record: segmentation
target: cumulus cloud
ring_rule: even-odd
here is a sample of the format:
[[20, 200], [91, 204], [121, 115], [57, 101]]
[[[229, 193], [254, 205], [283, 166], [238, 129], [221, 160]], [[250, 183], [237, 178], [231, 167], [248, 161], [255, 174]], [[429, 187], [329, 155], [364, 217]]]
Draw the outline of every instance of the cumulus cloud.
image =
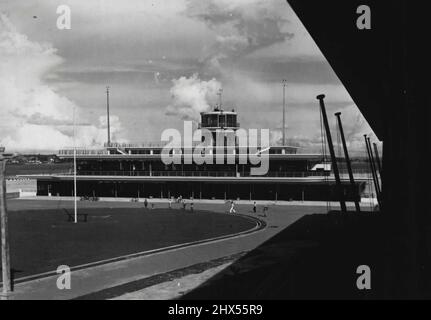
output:
[[279, 3], [274, 1], [253, 0], [243, 1], [215, 0], [204, 1], [198, 0], [189, 0], [187, 7], [187, 15], [192, 18], [203, 21], [215, 34], [215, 41], [214, 45], [207, 49], [207, 52], [203, 59], [205, 65], [213, 71], [221, 71], [222, 63], [228, 63], [238, 58], [274, 44], [283, 42], [287, 39], [292, 39], [295, 35], [285, 30], [287, 21], [283, 16], [279, 9]]
[[[366, 134], [372, 142], [376, 142], [381, 147], [381, 143], [359, 110], [355, 105], [350, 105], [340, 109], [342, 122], [347, 146], [350, 154], [354, 156], [365, 156], [365, 148], [364, 135]], [[314, 134], [306, 135], [302, 134], [302, 135], [289, 136], [287, 142], [288, 146], [293, 142], [299, 143], [293, 145], [298, 145], [308, 152], [321, 152], [322, 148], [322, 139], [321, 130], [316, 124], [313, 130], [309, 130]], [[329, 117], [329, 123], [333, 142], [336, 150], [342, 150], [341, 140], [337, 138], [338, 132], [338, 126], [335, 117]], [[281, 130], [276, 129], [277, 135], [274, 136], [278, 138], [275, 142], [279, 144], [281, 143]]]
[[[321, 138], [320, 134], [316, 133], [311, 136], [301, 135], [295, 134], [297, 135], [290, 135], [286, 132], [286, 140], [285, 145], [294, 147], [298, 147], [299, 152], [320, 152], [321, 148]], [[283, 145], [282, 133], [282, 129], [276, 128], [270, 130], [270, 141], [271, 145]]]
[[[64, 61], [57, 53], [56, 49], [49, 44], [32, 41], [13, 26], [5, 14], [0, 13], [0, 105], [2, 116], [0, 123], [0, 143], [10, 150], [18, 151], [23, 150], [48, 150], [53, 151], [64, 147], [73, 145], [73, 110], [75, 110], [77, 122], [76, 135], [76, 144], [80, 146], [92, 147], [102, 145], [106, 138], [101, 124], [92, 125], [81, 123], [79, 119], [85, 119], [85, 111], [68, 98], [59, 94], [54, 87], [45, 81], [52, 71]], [[118, 120], [113, 128], [113, 132], [118, 133], [120, 129]]]
[[172, 102], [166, 109], [166, 115], [172, 115], [179, 116], [183, 119], [192, 120], [199, 120], [201, 112], [209, 111], [211, 109], [211, 105], [216, 101], [217, 94], [221, 87], [221, 83], [214, 78], [208, 81], [204, 81], [199, 78], [198, 74], [194, 74], [188, 78], [183, 76], [178, 79], [172, 80], [173, 84], [170, 90], [172, 98]]

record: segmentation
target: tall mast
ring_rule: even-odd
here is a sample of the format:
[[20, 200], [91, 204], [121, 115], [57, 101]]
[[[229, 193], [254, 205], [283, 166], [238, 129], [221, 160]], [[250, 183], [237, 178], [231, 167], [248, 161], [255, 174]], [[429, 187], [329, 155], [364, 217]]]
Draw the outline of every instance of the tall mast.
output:
[[[343, 147], [346, 164], [348, 172], [349, 178], [351, 184], [352, 190], [355, 190], [355, 183], [349, 155], [345, 138], [344, 131], [341, 120], [341, 112], [336, 112], [335, 115], [337, 119], [339, 130], [341, 140]], [[359, 213], [360, 211], [360, 206], [359, 201], [355, 200], [354, 202], [355, 204], [356, 212]]]
[[379, 154], [378, 147], [376, 143], [373, 143], [375, 152], [376, 161], [379, 174], [380, 178], [381, 180], [382, 178], [382, 166]]
[[74, 146], [73, 153], [73, 159], [74, 173], [73, 177], [74, 191], [73, 193], [74, 197], [74, 223], [78, 223], [77, 203], [77, 164], [76, 157], [77, 153], [76, 146], [76, 109], [74, 105], [73, 110], [73, 142]]
[[285, 91], [287, 84], [287, 80], [283, 79], [282, 81], [283, 89], [283, 126], [282, 131], [283, 129], [282, 136], [282, 143], [284, 147], [286, 144], [286, 116], [285, 95]]
[[107, 139], [108, 145], [109, 147], [111, 143], [110, 134], [110, 120], [109, 103], [109, 86], [106, 87], [107, 101]]
[[222, 94], [223, 90], [224, 89], [220, 88], [217, 94], [219, 97], [219, 109], [223, 108], [222, 107]]
[[319, 100], [322, 118], [326, 133], [326, 137], [331, 157], [331, 160], [335, 178], [336, 184], [336, 189], [337, 197], [340, 202], [340, 205], [342, 213], [347, 213], [347, 210], [344, 198], [341, 181], [340, 177], [336, 158], [330, 130], [324, 102], [325, 95], [322, 94], [316, 97]]
[[379, 206], [380, 212], [382, 209], [382, 204], [380, 192], [380, 188], [378, 179], [375, 166], [371, 145], [369, 137], [368, 138], [366, 134], [364, 136], [368, 155], [370, 166], [370, 168], [372, 175], [375, 188], [377, 201]]

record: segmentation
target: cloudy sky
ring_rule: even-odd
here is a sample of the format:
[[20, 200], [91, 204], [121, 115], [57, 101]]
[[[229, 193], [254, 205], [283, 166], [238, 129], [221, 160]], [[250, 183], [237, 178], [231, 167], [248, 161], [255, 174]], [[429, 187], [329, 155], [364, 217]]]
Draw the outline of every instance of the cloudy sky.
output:
[[[281, 137], [282, 101], [282, 78], [287, 80], [287, 138], [309, 149], [318, 147], [320, 136], [319, 112], [316, 95], [325, 92], [329, 116], [336, 111], [342, 112], [347, 137], [352, 150], [363, 152], [362, 134], [372, 132], [360, 114], [347, 92], [299, 20], [284, 0], [104, 0], [84, 1], [30, 0], [26, 1], [2, 0], [0, 22], [0, 106], [2, 113], [0, 120], [0, 143], [12, 151], [50, 151], [73, 145], [73, 110], [75, 110], [77, 144], [81, 146], [98, 146], [106, 140], [105, 95], [106, 86], [110, 85], [113, 140], [133, 142], [158, 141], [164, 128], [182, 128], [183, 119], [196, 119], [199, 112], [208, 109], [216, 100], [217, 89], [223, 87], [223, 105], [238, 110], [241, 126], [247, 128], [269, 128], [275, 140]], [[64, 4], [71, 8], [71, 30], [57, 29], [57, 7]]]

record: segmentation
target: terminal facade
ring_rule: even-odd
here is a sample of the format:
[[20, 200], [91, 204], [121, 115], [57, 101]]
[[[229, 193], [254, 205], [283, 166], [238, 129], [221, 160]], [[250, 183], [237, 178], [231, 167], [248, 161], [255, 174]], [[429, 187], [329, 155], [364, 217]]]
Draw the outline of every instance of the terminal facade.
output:
[[[200, 199], [249, 200], [262, 200], [285, 201], [294, 200], [317, 201], [336, 201], [335, 182], [331, 175], [330, 165], [326, 164], [322, 154], [298, 154], [298, 147], [280, 145], [270, 146], [268, 151], [269, 167], [267, 174], [253, 177], [250, 172], [253, 165], [249, 163], [245, 164], [214, 164], [209, 165], [183, 164], [164, 164], [161, 158], [162, 149], [164, 145], [160, 143], [132, 144], [107, 143], [103, 149], [95, 150], [77, 150], [77, 195], [92, 197], [161, 198], [178, 197]], [[37, 196], [73, 196], [73, 171], [61, 174], [37, 176]], [[236, 112], [216, 108], [211, 111], [202, 113], [199, 128], [205, 128], [213, 132], [217, 130], [239, 130]], [[361, 194], [365, 187], [365, 182], [358, 181], [353, 188], [347, 180], [342, 182], [346, 201], [360, 200]], [[58, 157], [73, 161], [74, 150], [60, 150]], [[184, 149], [183, 154], [188, 152]]]

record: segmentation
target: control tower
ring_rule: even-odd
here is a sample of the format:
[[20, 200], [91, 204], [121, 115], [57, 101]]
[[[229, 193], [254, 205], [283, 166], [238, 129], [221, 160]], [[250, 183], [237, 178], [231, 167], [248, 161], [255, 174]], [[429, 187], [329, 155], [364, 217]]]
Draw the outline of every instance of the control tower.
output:
[[[230, 111], [225, 111], [218, 106], [217, 106], [212, 110], [214, 111], [204, 112], [201, 113], [201, 123], [199, 123], [199, 129], [204, 128], [210, 131], [213, 137], [213, 141], [214, 147], [216, 144], [216, 140], [217, 132], [220, 132], [220, 130], [230, 130], [234, 131], [238, 130], [240, 125], [237, 121], [237, 113], [233, 109]], [[227, 142], [227, 138], [225, 136], [225, 146]]]
[[233, 109], [230, 111], [225, 111], [222, 107], [222, 101], [221, 99], [222, 89], [220, 89], [217, 95], [219, 96], [219, 102], [212, 111], [205, 112], [201, 112], [201, 121], [199, 124], [199, 129], [204, 128], [208, 130], [212, 133], [214, 144], [216, 140], [216, 132], [222, 130], [230, 130], [234, 131], [234, 132], [240, 128], [240, 125], [237, 121], [237, 112]]
[[237, 121], [237, 114], [234, 110], [230, 111], [226, 111], [217, 107], [213, 111], [205, 112], [201, 112], [201, 123], [199, 124], [199, 128], [204, 128], [214, 133], [217, 130], [233, 130], [235, 131], [239, 129], [239, 124]]

